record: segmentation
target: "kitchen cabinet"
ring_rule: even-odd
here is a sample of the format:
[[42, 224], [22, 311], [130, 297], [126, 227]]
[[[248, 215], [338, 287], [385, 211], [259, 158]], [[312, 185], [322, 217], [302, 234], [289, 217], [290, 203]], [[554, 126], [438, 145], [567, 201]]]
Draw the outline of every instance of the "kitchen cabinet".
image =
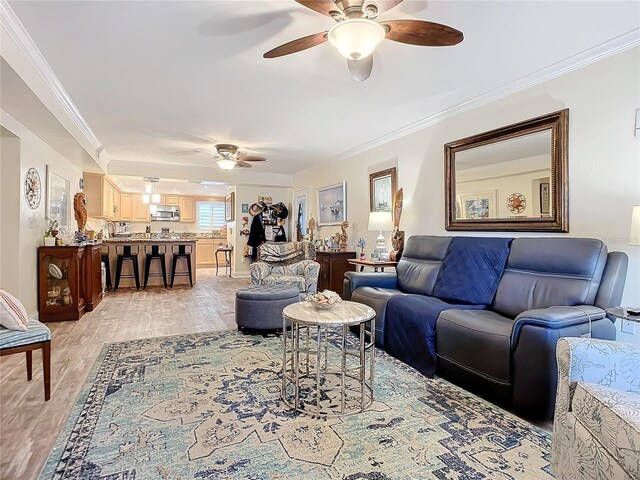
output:
[[55, 247], [38, 247], [38, 302], [39, 318], [41, 322], [72, 320], [78, 320], [87, 311], [93, 310], [100, 302], [102, 298], [101, 277], [101, 245], [96, 245]]
[[179, 206], [180, 197], [176, 196], [165, 195], [163, 199], [162, 205], [170, 205]]
[[84, 173], [84, 191], [87, 201], [86, 207], [88, 216], [110, 220], [118, 220], [119, 215], [120, 193], [116, 186], [112, 184], [105, 175], [88, 173]]
[[217, 248], [214, 239], [199, 239], [196, 244], [196, 264], [197, 268], [206, 267], [213, 267], [215, 264], [215, 249]]
[[355, 265], [349, 264], [347, 260], [356, 258], [356, 252], [342, 252], [316, 251], [316, 260], [320, 265], [320, 269], [318, 283], [318, 291], [322, 291], [328, 289], [333, 291], [343, 296], [343, 285], [345, 272], [350, 271], [355, 271]]
[[119, 217], [121, 221], [125, 221], [129, 222], [133, 221], [133, 195], [129, 194], [122, 193], [120, 196], [120, 205], [119, 209], [120, 213]]
[[195, 206], [195, 199], [190, 197], [179, 197], [180, 219], [180, 223], [193, 223], [196, 221]]
[[150, 222], [150, 217], [149, 204], [145, 204], [143, 201], [143, 194], [137, 194], [133, 196], [133, 222]]

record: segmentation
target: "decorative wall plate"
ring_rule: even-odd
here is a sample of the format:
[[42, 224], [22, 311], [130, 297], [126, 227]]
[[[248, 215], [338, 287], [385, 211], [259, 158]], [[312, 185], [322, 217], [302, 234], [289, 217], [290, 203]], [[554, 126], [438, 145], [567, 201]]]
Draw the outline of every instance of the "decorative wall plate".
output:
[[508, 198], [506, 204], [509, 211], [516, 214], [522, 213], [525, 209], [526, 205], [526, 200], [524, 196], [520, 193], [512, 193]]
[[25, 181], [24, 185], [25, 191], [25, 197], [30, 208], [33, 209], [37, 209], [39, 207], [41, 200], [41, 194], [42, 190], [40, 177], [38, 171], [34, 168], [29, 168], [25, 176]]

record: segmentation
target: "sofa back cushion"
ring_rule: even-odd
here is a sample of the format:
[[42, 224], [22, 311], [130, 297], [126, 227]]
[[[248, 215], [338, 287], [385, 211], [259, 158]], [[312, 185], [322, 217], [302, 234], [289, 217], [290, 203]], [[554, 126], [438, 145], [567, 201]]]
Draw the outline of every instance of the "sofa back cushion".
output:
[[397, 266], [398, 289], [406, 293], [427, 295], [432, 296], [435, 283], [444, 258], [451, 241], [451, 237], [416, 235], [408, 239], [400, 261]]
[[479, 305], [491, 305], [509, 255], [511, 238], [454, 237], [449, 246], [435, 284], [433, 293], [435, 297], [454, 302], [463, 302]]
[[607, 248], [600, 240], [579, 238], [519, 238], [513, 240], [506, 267], [494, 299], [493, 309], [502, 314], [514, 318], [525, 310], [544, 308], [561, 305], [570, 305], [593, 304], [598, 290], [607, 257]]
[[258, 260], [262, 261], [271, 265], [289, 265], [304, 260], [315, 260], [315, 246], [310, 242], [271, 242], [262, 244], [258, 248]]

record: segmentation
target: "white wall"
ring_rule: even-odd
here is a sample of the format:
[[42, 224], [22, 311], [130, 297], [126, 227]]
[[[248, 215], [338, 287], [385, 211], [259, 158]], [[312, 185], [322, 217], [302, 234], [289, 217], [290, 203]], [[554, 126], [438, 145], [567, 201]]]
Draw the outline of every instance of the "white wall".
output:
[[[9, 247], [18, 260], [18, 268], [12, 271], [13, 278], [8, 280], [3, 272], [0, 285], [15, 294], [24, 304], [29, 314], [35, 314], [37, 310], [37, 248], [43, 244], [43, 235], [48, 226], [48, 222], [45, 217], [46, 165], [70, 182], [70, 198], [79, 190], [78, 185], [82, 172], [46, 143], [4, 111], [0, 111], [0, 125], [18, 137], [20, 142], [19, 171], [19, 189], [11, 192], [10, 198], [6, 198], [3, 191], [1, 198], [3, 211], [7, 208], [16, 208], [19, 213], [19, 218], [6, 218], [2, 215], [1, 229], [18, 231], [19, 242], [11, 247], [2, 242], [3, 255]], [[40, 176], [43, 190], [42, 200], [38, 208], [34, 210], [30, 209], [25, 200], [22, 187], [27, 170], [32, 167], [37, 169]], [[71, 215], [70, 226], [75, 227], [75, 221]], [[5, 159], [3, 154], [3, 176]], [[73, 211], [71, 201], [68, 208]]]
[[[445, 119], [438, 123], [355, 156], [298, 174], [294, 178], [294, 189], [311, 186], [312, 209], [317, 219], [316, 188], [347, 180], [348, 221], [351, 225], [350, 238], [364, 236], [368, 242], [366, 251], [370, 251], [375, 242], [375, 233], [366, 231], [369, 203], [369, 173], [395, 163], [398, 167], [398, 187], [404, 188], [404, 209], [400, 226], [408, 234], [445, 234], [444, 191], [444, 164], [443, 145], [448, 142], [566, 108], [570, 108], [569, 125], [569, 216], [571, 237], [593, 237], [601, 239], [613, 250], [626, 252], [631, 260], [622, 305], [640, 305], [640, 247], [628, 246], [632, 205], [640, 204], [640, 139], [634, 137], [635, 110], [640, 106], [640, 48], [636, 47], [497, 101]], [[640, 342], [640, 325], [636, 325], [636, 337], [619, 334], [619, 339]], [[320, 232], [322, 236], [334, 233], [335, 227], [324, 227]], [[533, 236], [541, 234], [518, 233], [513, 236]], [[482, 235], [471, 231], [468, 235]]]

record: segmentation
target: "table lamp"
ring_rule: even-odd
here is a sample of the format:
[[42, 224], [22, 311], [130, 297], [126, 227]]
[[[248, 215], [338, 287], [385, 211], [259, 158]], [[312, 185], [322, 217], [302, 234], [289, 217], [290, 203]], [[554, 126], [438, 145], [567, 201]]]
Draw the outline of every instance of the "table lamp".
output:
[[630, 245], [640, 246], [640, 205], [633, 206], [632, 213], [631, 225], [630, 236], [630, 242], [629, 240]]
[[376, 246], [371, 258], [384, 259], [385, 256], [388, 260], [388, 252], [383, 234], [383, 231], [391, 231], [393, 228], [393, 220], [391, 212], [370, 212], [369, 218], [368, 229], [370, 231], [378, 231], [379, 235], [376, 241]]

